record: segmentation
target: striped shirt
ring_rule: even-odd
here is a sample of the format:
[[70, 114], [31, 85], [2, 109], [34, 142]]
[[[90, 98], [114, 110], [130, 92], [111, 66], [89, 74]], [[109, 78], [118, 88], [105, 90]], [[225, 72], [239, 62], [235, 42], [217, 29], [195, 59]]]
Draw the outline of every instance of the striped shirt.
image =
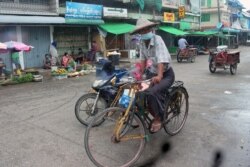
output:
[[140, 50], [140, 56], [141, 60], [147, 60], [146, 67], [151, 73], [153, 73], [157, 74], [158, 70], [157, 71], [159, 62], [160, 63], [164, 63], [166, 65], [164, 71], [164, 72], [168, 70], [169, 69], [171, 65], [170, 66], [171, 61], [171, 57], [167, 48], [162, 38], [158, 35], [154, 35], [154, 36], [150, 41], [148, 48], [146, 47], [145, 42], [142, 41], [141, 43]]

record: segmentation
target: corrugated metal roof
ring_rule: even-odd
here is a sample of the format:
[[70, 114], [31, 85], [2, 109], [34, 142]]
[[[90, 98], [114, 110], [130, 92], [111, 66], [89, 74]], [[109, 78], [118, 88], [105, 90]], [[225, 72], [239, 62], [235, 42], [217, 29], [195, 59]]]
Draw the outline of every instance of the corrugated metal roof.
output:
[[9, 15], [0, 15], [0, 23], [12, 23], [17, 24], [21, 23], [24, 24], [64, 24], [65, 22], [65, 18], [63, 17], [58, 17], [40, 16], [31, 16]]

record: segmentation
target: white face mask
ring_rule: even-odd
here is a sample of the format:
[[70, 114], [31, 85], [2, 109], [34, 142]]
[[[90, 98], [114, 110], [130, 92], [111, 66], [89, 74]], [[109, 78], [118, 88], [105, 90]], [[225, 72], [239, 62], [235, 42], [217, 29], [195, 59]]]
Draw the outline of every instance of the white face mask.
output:
[[147, 32], [149, 33], [143, 34], [141, 36], [141, 40], [149, 40], [153, 37], [153, 33], [151, 32]]

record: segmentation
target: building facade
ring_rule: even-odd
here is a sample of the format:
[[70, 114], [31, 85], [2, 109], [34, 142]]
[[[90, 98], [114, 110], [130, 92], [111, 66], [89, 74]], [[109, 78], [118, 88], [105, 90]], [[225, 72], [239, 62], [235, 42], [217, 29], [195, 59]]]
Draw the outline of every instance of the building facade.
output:
[[[0, 41], [3, 42], [14, 40], [13, 41], [23, 42], [28, 44], [34, 46], [31, 52], [27, 53], [20, 52], [20, 61], [22, 68], [37, 67], [43, 66], [44, 54], [48, 53], [48, 48], [51, 41], [51, 24], [60, 24], [63, 22], [63, 18], [58, 17], [58, 0], [39, 0], [35, 1], [27, 0], [2, 0], [0, 3]], [[4, 61], [7, 66], [7, 69], [11, 69], [11, 65], [10, 52], [5, 54], [0, 54]]]
[[223, 25], [221, 26], [226, 27], [240, 30], [242, 29], [246, 29], [245, 22], [244, 24], [242, 14], [242, 9], [245, 7], [237, 0], [201, 0], [201, 8], [202, 12], [201, 19], [201, 29], [208, 29], [219, 28], [218, 26]]
[[[143, 17], [153, 21], [157, 21], [163, 25], [169, 26], [184, 30], [199, 30], [201, 26], [200, 21], [200, 5], [194, 0], [139, 0], [105, 0], [100, 2], [99, 0], [75, 0], [72, 8], [69, 7], [71, 1], [61, 0], [2, 0], [0, 3], [0, 42], [4, 42], [12, 40], [26, 43], [35, 47], [28, 53], [19, 52], [20, 60], [22, 68], [42, 67], [45, 54], [49, 52], [49, 46], [52, 41], [57, 41], [59, 54], [61, 55], [65, 52], [76, 53], [80, 47], [84, 52], [89, 51], [91, 40], [101, 41], [100, 34], [100, 29], [99, 25], [107, 23], [127, 23], [135, 26], [137, 18]], [[107, 33], [106, 42], [107, 49], [118, 48], [122, 50], [128, 50], [134, 47], [131, 43], [129, 33], [118, 34], [120, 35], [104, 32]], [[157, 31], [163, 38], [167, 46], [172, 46], [174, 41], [175, 34], [161, 31]], [[72, 18], [68, 12], [81, 7], [85, 11], [84, 18]], [[0, 54], [7, 66], [7, 70], [11, 68], [10, 52], [5, 54]], [[184, 16], [180, 17], [179, 7], [184, 7]], [[101, 12], [101, 16], [97, 15], [93, 16], [87, 10], [91, 9], [94, 14]], [[84, 6], [87, 5], [85, 9]]]

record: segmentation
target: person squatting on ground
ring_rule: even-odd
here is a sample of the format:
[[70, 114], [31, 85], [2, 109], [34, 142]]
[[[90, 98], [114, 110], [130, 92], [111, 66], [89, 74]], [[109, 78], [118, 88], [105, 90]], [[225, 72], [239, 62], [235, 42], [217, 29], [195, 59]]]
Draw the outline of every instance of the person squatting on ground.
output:
[[75, 71], [76, 69], [76, 63], [72, 57], [66, 52], [65, 52], [63, 57], [62, 58], [62, 62], [61, 63], [63, 67], [67, 68], [68, 71]]
[[175, 75], [173, 70], [171, 66], [171, 57], [167, 48], [163, 40], [160, 36], [153, 33], [153, 30], [157, 24], [149, 21], [143, 18], [137, 20], [135, 29], [130, 34], [140, 34], [142, 42], [140, 44], [140, 55], [142, 67], [142, 72], [145, 72], [147, 78], [152, 78], [152, 87], [148, 88], [147, 90], [149, 94], [148, 97], [149, 109], [151, 113], [154, 117], [154, 119], [150, 128], [150, 132], [156, 132], [160, 130], [162, 126], [162, 122], [164, 111], [165, 92], [173, 83], [175, 79]]
[[44, 62], [44, 69], [51, 69], [51, 56], [49, 54], [45, 54], [45, 58], [43, 64]]

